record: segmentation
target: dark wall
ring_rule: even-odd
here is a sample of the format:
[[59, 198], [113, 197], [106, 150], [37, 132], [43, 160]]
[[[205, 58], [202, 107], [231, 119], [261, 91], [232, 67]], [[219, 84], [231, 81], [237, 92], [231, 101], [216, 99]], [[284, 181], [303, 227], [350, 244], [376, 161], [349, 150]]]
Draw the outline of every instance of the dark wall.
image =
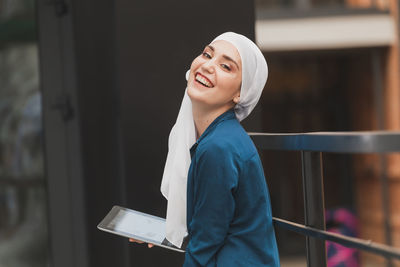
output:
[[165, 217], [166, 203], [159, 190], [167, 149], [168, 134], [176, 118], [185, 87], [184, 76], [192, 61], [213, 38], [224, 31], [234, 31], [242, 33], [254, 39], [254, 13], [252, 1], [234, 1], [230, 0], [210, 1], [177, 0], [173, 1], [123, 0], [115, 1], [75, 0], [73, 6], [78, 78], [78, 86], [81, 117], [87, 208], [88, 212], [88, 237], [91, 266], [158, 266], [167, 262], [167, 266], [180, 266], [185, 255], [159, 248], [148, 249], [141, 245], [133, 244], [127, 245], [127, 240], [98, 231], [95, 226], [114, 204], [119, 204], [145, 212]]
[[118, 83], [116, 77], [117, 70], [116, 63], [115, 28], [115, 10], [114, 1], [75, 0], [72, 4], [72, 11], [74, 26], [76, 62], [76, 68], [78, 84], [78, 95], [81, 125], [84, 177], [85, 175], [85, 194], [86, 200], [89, 261], [90, 266], [127, 266], [127, 240], [114, 235], [108, 234], [97, 230], [97, 225], [114, 204], [125, 205], [123, 186], [124, 179], [121, 166], [119, 128]]

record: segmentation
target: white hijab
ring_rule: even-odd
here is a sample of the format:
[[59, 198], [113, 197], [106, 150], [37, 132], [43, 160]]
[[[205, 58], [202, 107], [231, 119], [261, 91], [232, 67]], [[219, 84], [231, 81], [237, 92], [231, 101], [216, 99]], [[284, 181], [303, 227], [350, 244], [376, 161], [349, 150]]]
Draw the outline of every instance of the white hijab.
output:
[[[166, 220], [166, 238], [173, 244], [178, 247], [182, 246], [183, 239], [187, 234], [186, 211], [187, 199], [187, 179], [189, 167], [191, 162], [190, 149], [192, 145], [196, 142], [196, 136], [194, 123], [192, 113], [192, 105], [186, 89], [176, 122], [171, 131], [169, 137], [168, 147], [169, 149], [164, 170], [161, 186], [161, 192], [168, 201]], [[240, 121], [247, 117], [256, 105], [260, 97], [268, 76], [268, 69], [266, 61], [263, 55], [259, 49], [251, 40], [244, 36], [233, 32], [226, 32], [217, 37], [212, 41], [223, 40], [227, 41], [235, 46], [240, 55], [242, 63], [242, 80], [239, 103], [234, 108], [237, 119]], [[186, 79], [188, 79], [189, 70], [186, 75]]]

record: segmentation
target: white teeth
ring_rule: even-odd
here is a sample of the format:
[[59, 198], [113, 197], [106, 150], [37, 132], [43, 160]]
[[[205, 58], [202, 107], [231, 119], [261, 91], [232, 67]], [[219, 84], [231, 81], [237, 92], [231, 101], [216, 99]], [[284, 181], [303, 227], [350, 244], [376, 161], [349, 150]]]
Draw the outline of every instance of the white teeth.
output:
[[203, 77], [198, 74], [197, 74], [195, 78], [197, 81], [208, 87], [212, 87], [212, 84], [209, 82]]

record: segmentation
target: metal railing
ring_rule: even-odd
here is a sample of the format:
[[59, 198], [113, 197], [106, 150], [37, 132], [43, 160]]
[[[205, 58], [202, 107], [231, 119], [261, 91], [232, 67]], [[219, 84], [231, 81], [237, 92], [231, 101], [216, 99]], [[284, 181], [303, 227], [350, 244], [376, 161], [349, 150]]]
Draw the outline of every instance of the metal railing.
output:
[[[350, 247], [370, 252], [387, 258], [390, 267], [392, 258], [400, 259], [400, 249], [390, 246], [391, 243], [389, 223], [385, 223], [386, 241], [389, 245], [378, 244], [371, 241], [328, 232], [325, 230], [325, 218], [322, 157], [322, 152], [339, 153], [381, 153], [400, 152], [400, 132], [376, 131], [368, 132], [322, 132], [287, 134], [249, 133], [258, 149], [267, 150], [290, 151], [301, 151], [303, 185], [303, 189], [305, 224], [303, 225], [278, 218], [273, 218], [275, 225], [302, 234], [306, 236], [306, 247], [307, 265], [310, 267], [319, 267], [326, 266], [326, 254], [325, 241], [327, 240], [335, 242], [347, 247]], [[386, 196], [383, 202], [384, 217], [387, 221], [389, 217], [388, 204], [388, 188], [387, 177], [384, 171], [381, 181], [382, 183], [383, 196]]]

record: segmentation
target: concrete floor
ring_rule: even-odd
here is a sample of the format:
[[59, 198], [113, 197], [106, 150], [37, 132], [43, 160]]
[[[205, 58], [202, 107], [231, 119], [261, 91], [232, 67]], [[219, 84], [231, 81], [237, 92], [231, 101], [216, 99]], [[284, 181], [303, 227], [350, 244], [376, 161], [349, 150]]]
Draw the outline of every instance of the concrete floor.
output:
[[293, 257], [289, 258], [281, 258], [281, 267], [307, 267], [306, 258], [304, 257]]
[[[290, 258], [281, 258], [281, 267], [307, 267], [306, 258], [304, 257], [294, 257]], [[365, 263], [365, 262], [359, 266], [364, 267], [381, 267], [386, 266], [385, 264], [381, 263]], [[395, 265], [393, 266], [400, 266], [400, 261], [394, 261]]]

